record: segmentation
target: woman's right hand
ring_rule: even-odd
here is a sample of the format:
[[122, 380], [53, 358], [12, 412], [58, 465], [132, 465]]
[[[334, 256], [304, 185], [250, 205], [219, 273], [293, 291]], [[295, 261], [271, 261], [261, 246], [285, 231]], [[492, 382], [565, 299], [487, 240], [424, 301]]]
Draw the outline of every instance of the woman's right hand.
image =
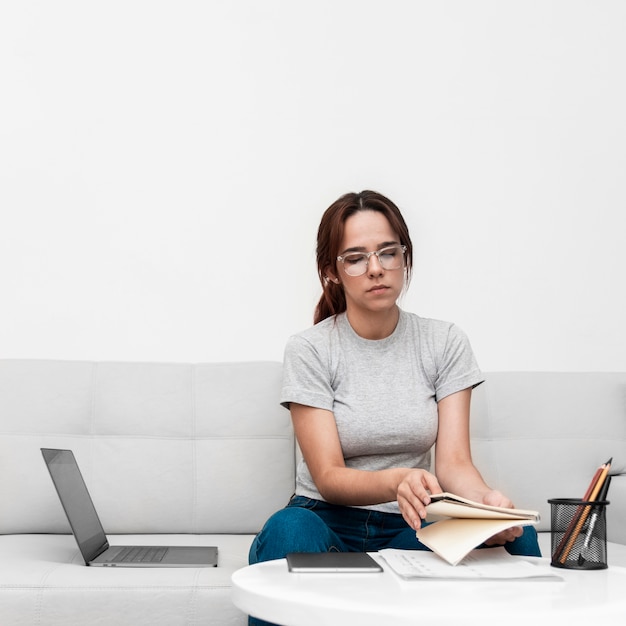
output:
[[415, 530], [420, 529], [422, 520], [426, 517], [426, 507], [430, 502], [430, 494], [435, 494], [443, 492], [435, 475], [425, 470], [419, 469], [412, 469], [408, 471], [400, 482], [397, 489], [397, 499], [400, 511], [407, 523]]

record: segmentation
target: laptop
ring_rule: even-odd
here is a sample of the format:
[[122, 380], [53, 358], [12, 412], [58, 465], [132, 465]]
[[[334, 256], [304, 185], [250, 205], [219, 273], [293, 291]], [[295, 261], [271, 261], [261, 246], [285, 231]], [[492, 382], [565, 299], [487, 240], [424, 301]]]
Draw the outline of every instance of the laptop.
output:
[[123, 567], [217, 567], [217, 546], [110, 546], [75, 458], [71, 450], [40, 448], [81, 554], [87, 566]]

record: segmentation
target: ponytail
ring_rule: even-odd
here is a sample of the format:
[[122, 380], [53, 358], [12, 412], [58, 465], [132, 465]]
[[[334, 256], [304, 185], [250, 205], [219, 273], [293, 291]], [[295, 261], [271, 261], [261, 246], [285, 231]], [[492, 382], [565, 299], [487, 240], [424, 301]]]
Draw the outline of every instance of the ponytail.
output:
[[342, 286], [330, 280], [323, 276], [320, 276], [323, 291], [315, 310], [314, 319], [314, 325], [322, 321], [327, 318], [346, 311], [346, 301], [344, 292]]

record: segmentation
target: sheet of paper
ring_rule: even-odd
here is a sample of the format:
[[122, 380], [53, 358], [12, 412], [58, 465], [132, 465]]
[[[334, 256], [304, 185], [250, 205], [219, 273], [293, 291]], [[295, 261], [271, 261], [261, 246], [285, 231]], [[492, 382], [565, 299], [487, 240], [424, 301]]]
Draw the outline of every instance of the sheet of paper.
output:
[[562, 580], [559, 576], [541, 567], [521, 558], [508, 554], [503, 547], [475, 550], [469, 554], [456, 566], [452, 566], [441, 559], [433, 553], [421, 550], [382, 549], [379, 554], [395, 573], [405, 580], [430, 579], [446, 579], [499, 580], [528, 578], [552, 580]]

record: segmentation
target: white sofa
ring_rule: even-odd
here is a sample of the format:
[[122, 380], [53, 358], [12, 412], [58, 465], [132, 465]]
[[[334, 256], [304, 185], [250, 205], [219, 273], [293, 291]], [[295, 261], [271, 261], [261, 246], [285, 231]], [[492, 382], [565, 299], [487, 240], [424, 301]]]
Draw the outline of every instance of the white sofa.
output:
[[[230, 602], [230, 581], [233, 571], [246, 565], [249, 545], [267, 517], [286, 503], [294, 488], [295, 446], [288, 412], [278, 405], [282, 365], [274, 362], [205, 364], [107, 363], [0, 359], [0, 625], [75, 624], [246, 624], [246, 617]], [[511, 495], [518, 506], [539, 509], [543, 518], [539, 530], [550, 530], [549, 497], [581, 497], [595, 468], [612, 455], [614, 472], [623, 472], [626, 458], [626, 373], [494, 373], [473, 393], [472, 440], [475, 461], [489, 482]], [[40, 447], [69, 448], [74, 451], [107, 534], [117, 543], [166, 543], [218, 545], [218, 568], [166, 569], [89, 568], [82, 561], [40, 453]], [[626, 476], [616, 476], [612, 481], [608, 509], [608, 564], [626, 564]], [[549, 555], [549, 533], [543, 532], [541, 538], [545, 556]]]

